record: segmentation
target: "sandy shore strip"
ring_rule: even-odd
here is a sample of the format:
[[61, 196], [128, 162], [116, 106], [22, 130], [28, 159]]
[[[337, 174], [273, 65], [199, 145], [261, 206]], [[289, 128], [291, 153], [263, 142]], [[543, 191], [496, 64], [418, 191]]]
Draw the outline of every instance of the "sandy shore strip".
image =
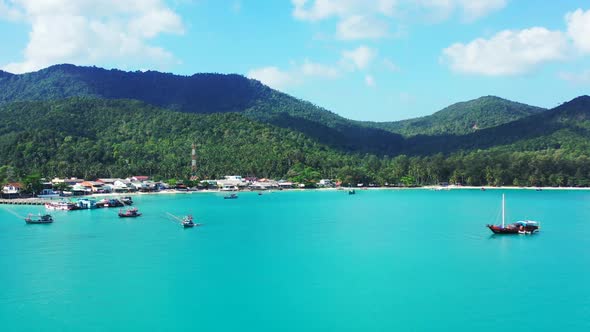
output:
[[[295, 192], [324, 191], [346, 191], [352, 189], [357, 191], [374, 190], [394, 190], [398, 191], [415, 190], [449, 191], [454, 190], [513, 190], [548, 191], [589, 191], [590, 187], [528, 187], [506, 186], [497, 187], [491, 186], [462, 186], [451, 185], [447, 186], [434, 186], [412, 187], [352, 187], [303, 189], [298, 188], [278, 190], [277, 189], [263, 190], [261, 192]], [[82, 196], [75, 196], [48, 198], [23, 198], [13, 199], [18, 201], [29, 200], [41, 204], [53, 201], [88, 198], [94, 198], [99, 199], [103, 198], [132, 196], [153, 195], [176, 195], [199, 194], [204, 194], [208, 193], [215, 194], [225, 194], [249, 192], [260, 192], [258, 189], [253, 191], [247, 190], [233, 191], [211, 190], [185, 191], [167, 190], [155, 192], [141, 192], [119, 193], [100, 193]]]

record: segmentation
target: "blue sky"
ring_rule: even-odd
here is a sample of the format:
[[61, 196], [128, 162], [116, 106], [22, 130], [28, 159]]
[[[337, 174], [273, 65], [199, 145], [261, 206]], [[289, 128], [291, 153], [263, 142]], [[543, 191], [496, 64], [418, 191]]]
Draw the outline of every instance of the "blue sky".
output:
[[224, 0], [0, 0], [0, 37], [4, 44], [0, 51], [0, 68], [16, 73], [33, 71], [57, 63], [71, 63], [134, 70], [152, 69], [187, 75], [198, 72], [238, 73], [258, 79], [273, 87], [326, 108], [348, 118], [362, 120], [391, 121], [427, 115], [453, 103], [489, 94], [544, 107], [553, 107], [577, 96], [590, 93], [590, 2], [579, 0], [542, 1], [518, 0], [288, 0], [281, 1]]

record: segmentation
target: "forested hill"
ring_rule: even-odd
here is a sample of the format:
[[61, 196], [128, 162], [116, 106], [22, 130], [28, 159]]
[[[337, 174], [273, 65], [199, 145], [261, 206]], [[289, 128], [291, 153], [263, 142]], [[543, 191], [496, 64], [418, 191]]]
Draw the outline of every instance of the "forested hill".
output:
[[348, 152], [367, 152], [392, 155], [400, 152], [401, 136], [379, 128], [374, 128], [343, 118], [329, 111], [272, 89], [255, 80], [248, 79], [240, 75], [202, 74], [183, 76], [150, 71], [146, 72], [128, 72], [117, 70], [107, 70], [95, 67], [82, 67], [64, 64], [54, 66], [32, 73], [9, 76], [0, 80], [0, 105], [20, 101], [62, 100], [71, 97], [88, 97], [114, 99], [132, 99], [169, 109], [189, 113], [205, 114], [235, 112], [242, 113], [252, 119], [301, 132], [323, 144]]
[[138, 101], [76, 98], [59, 101], [21, 102], [0, 106], [0, 181], [12, 181], [36, 172], [44, 177], [75, 176], [87, 178], [127, 176], [131, 174], [145, 174], [161, 178], [187, 179], [190, 174], [190, 145], [198, 142], [198, 175], [202, 178], [214, 178], [228, 174], [290, 179], [294, 181], [312, 184], [323, 178], [335, 178], [347, 183], [363, 183], [421, 185], [449, 182], [473, 185], [509, 185], [590, 186], [590, 96], [578, 98], [555, 109], [496, 127], [461, 136], [415, 136], [402, 140], [400, 156], [379, 158], [375, 155], [347, 153], [320, 143], [299, 132], [254, 121], [238, 113], [196, 114], [168, 111]]
[[499, 149], [507, 151], [540, 151], [548, 149], [559, 149], [584, 154], [590, 153], [590, 96], [581, 96], [556, 108], [495, 127], [485, 129], [466, 135], [418, 136], [406, 139], [404, 152], [412, 154], [430, 154], [439, 152], [450, 153], [461, 150], [466, 151], [484, 149]]
[[251, 80], [239, 75], [205, 74], [197, 74], [190, 76], [182, 76], [152, 71], [142, 72], [127, 72], [115, 69], [109, 70], [96, 67], [82, 67], [66, 64], [52, 66], [36, 72], [12, 76], [0, 81], [0, 103], [8, 103], [18, 101], [60, 100], [77, 96], [88, 96], [111, 99], [135, 99], [157, 106], [192, 113], [211, 113], [240, 112], [253, 105], [257, 101], [270, 95], [271, 89], [255, 80]]
[[429, 116], [394, 122], [370, 123], [371, 126], [384, 129], [407, 136], [426, 135], [465, 135], [476, 131], [501, 125], [507, 123], [545, 111], [545, 109], [511, 101], [493, 96], [488, 96], [469, 101], [457, 103], [450, 106]]
[[48, 176], [77, 176], [87, 178], [128, 176], [132, 174], [157, 175], [166, 178], [186, 178], [190, 173], [190, 152], [192, 143], [199, 143], [198, 153], [199, 177], [204, 178], [215, 178], [230, 174], [252, 175], [273, 178], [285, 176], [296, 165], [312, 166], [316, 170], [326, 174], [361, 158], [333, 150], [308, 138], [301, 133], [255, 122], [237, 113], [224, 113], [207, 115], [172, 112], [154, 107], [138, 101], [83, 98], [74, 98], [61, 101], [31, 102], [18, 102], [0, 107], [0, 164], [14, 167], [22, 176], [36, 172]]
[[15, 75], [12, 74], [1, 70], [0, 71], [0, 80], [4, 79], [2, 78], [7, 78]]

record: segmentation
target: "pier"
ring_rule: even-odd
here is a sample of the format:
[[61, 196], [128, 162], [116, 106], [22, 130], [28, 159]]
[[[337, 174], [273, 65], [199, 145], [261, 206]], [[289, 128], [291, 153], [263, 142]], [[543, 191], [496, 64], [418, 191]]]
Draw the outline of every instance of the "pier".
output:
[[27, 198], [25, 199], [0, 199], [0, 205], [43, 205], [49, 201], [47, 200], [35, 198]]

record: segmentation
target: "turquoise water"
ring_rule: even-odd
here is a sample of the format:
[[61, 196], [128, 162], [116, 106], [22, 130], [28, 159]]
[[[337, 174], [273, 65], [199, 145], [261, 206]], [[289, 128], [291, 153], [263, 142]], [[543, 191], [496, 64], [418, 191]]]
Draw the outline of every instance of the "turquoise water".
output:
[[[353, 197], [344, 192], [280, 192], [264, 194], [240, 193], [238, 200], [225, 200], [218, 194], [160, 195], [135, 197], [136, 205], [145, 215], [138, 219], [119, 220], [114, 209], [52, 213], [57, 221], [51, 225], [27, 225], [15, 216], [42, 210], [37, 207], [0, 207], [0, 330], [5, 331], [456, 331], [590, 331], [590, 192], [506, 191], [509, 221], [527, 217], [542, 221], [542, 232], [535, 236], [492, 236], [485, 224], [497, 221], [502, 191], [417, 191], [358, 191]], [[185, 230], [165, 217], [165, 211], [178, 215], [192, 213], [204, 226]]]

